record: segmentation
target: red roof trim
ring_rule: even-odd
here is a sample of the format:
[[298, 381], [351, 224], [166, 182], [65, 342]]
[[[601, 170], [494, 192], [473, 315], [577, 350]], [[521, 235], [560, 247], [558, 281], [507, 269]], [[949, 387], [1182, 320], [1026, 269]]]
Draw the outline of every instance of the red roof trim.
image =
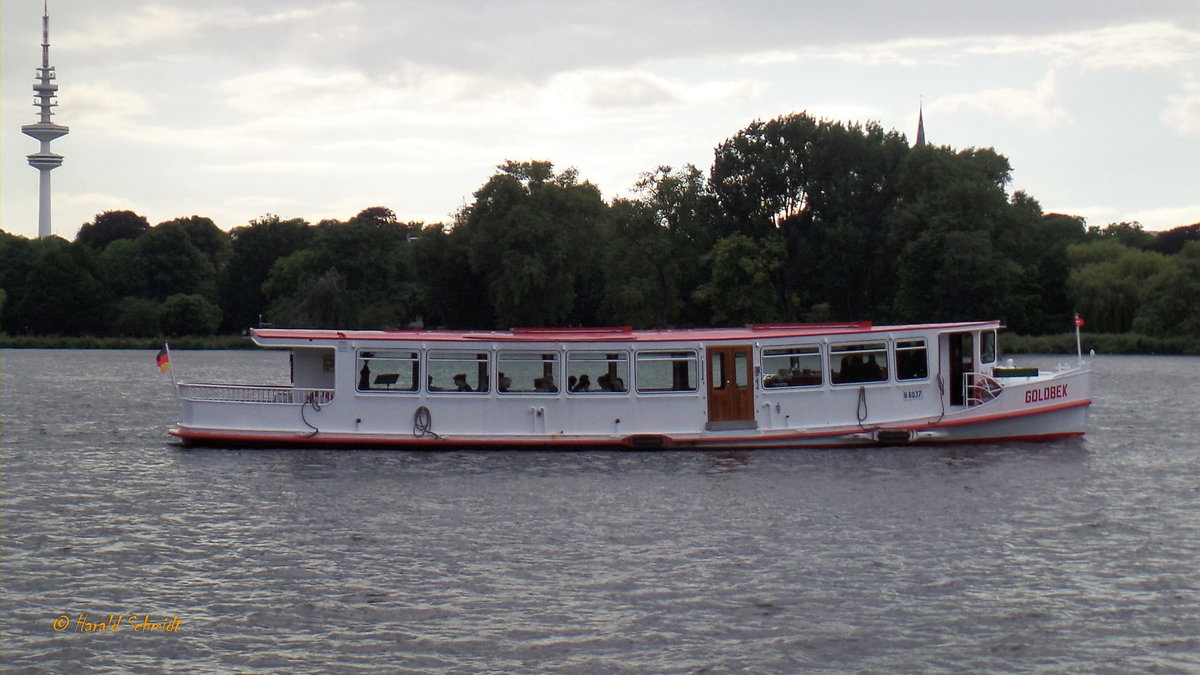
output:
[[868, 322], [801, 324], [755, 324], [740, 328], [674, 329], [635, 330], [629, 327], [580, 328], [519, 328], [509, 331], [383, 330], [283, 329], [272, 328], [252, 329], [251, 334], [256, 342], [285, 346], [320, 340], [357, 340], [450, 342], [626, 342], [633, 343], [677, 341], [752, 341], [768, 338], [809, 338], [859, 334], [922, 330], [988, 329], [1001, 327], [999, 321], [967, 322], [876, 326]]
[[783, 323], [761, 324], [749, 324], [745, 327], [755, 331], [786, 329], [825, 330], [862, 330], [871, 329], [873, 326], [872, 322], [866, 321], [859, 322], [835, 322], [813, 323]]

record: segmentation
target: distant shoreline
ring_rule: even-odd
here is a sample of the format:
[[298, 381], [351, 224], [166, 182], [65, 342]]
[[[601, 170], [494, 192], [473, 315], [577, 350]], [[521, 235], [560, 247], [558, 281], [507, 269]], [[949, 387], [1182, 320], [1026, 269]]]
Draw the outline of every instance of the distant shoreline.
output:
[[[1200, 336], [1153, 337], [1135, 333], [1102, 333], [1092, 334], [1084, 333], [1081, 337], [1082, 350], [1086, 353], [1093, 349], [1098, 354], [1181, 355], [1200, 355]], [[1002, 334], [1001, 342], [1004, 352], [1011, 354], [1072, 354], [1076, 352], [1076, 341], [1074, 332], [1041, 336], [1025, 336], [1014, 334]]]
[[[202, 336], [186, 336], [168, 339], [161, 338], [30, 336], [0, 335], [0, 349], [90, 349], [157, 350], [167, 341], [176, 350], [231, 350], [257, 348], [247, 336], [237, 335]], [[1200, 355], [1200, 336], [1165, 337], [1161, 338], [1132, 333], [1106, 334], [1101, 333], [1093, 334], [1083, 333], [1082, 338], [1082, 349], [1086, 352], [1094, 349], [1098, 354]], [[1076, 352], [1075, 333], [1067, 333], [1039, 336], [1026, 336], [1005, 332], [1000, 340], [1006, 354], [1067, 354]]]

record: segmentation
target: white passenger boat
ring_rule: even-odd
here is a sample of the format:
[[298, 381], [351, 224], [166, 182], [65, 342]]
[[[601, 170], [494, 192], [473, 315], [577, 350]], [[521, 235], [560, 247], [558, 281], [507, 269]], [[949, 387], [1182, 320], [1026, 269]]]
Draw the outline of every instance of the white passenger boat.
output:
[[998, 351], [999, 321], [886, 326], [857, 323], [747, 326], [735, 329], [680, 330], [582, 329], [517, 329], [509, 332], [383, 331], [256, 329], [251, 337], [258, 346], [291, 350], [291, 383], [278, 385], [176, 384], [182, 419], [170, 433], [188, 444], [450, 448], [481, 447], [779, 448], [1050, 440], [1083, 435], [1088, 420], [1090, 367], [1083, 360], [1048, 371], [1001, 362]]

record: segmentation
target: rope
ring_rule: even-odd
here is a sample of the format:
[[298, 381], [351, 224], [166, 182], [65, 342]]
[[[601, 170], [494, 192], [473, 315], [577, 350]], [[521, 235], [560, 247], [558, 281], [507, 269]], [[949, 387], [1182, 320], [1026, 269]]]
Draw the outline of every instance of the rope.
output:
[[305, 408], [311, 405], [315, 412], [320, 412], [321, 408], [320, 404], [316, 399], [316, 392], [310, 392], [300, 409], [302, 420], [312, 431], [302, 433], [305, 437], [310, 438], [319, 433], [319, 429], [308, 421], [305, 414]]
[[420, 406], [415, 411], [414, 415], [413, 436], [420, 438], [429, 435], [436, 439], [441, 437], [432, 430], [432, 418], [430, 410], [424, 406]]
[[866, 397], [865, 386], [860, 386], [856, 414], [859, 426], [862, 427], [869, 414]]
[[941, 371], [939, 370], [937, 378], [937, 382], [939, 390], [939, 401], [941, 405], [941, 412], [937, 421], [940, 422], [945, 416], [946, 412], [945, 405], [946, 407], [945, 386]]

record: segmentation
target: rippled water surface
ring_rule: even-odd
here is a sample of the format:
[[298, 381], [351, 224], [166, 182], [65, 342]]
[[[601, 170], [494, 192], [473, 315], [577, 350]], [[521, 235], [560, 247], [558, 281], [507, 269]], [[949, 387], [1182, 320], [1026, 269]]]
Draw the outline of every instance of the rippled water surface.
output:
[[[4, 671], [346, 672], [1196, 672], [1200, 660], [1200, 358], [1098, 357], [1091, 427], [1086, 440], [1076, 442], [861, 450], [722, 452], [455, 452], [180, 449], [167, 442], [175, 408], [168, 377], [156, 372], [153, 352], [5, 350], [2, 357], [2, 532], [0, 642]], [[253, 382], [286, 380], [286, 355], [257, 352], [176, 352], [176, 373], [183, 379]]]

